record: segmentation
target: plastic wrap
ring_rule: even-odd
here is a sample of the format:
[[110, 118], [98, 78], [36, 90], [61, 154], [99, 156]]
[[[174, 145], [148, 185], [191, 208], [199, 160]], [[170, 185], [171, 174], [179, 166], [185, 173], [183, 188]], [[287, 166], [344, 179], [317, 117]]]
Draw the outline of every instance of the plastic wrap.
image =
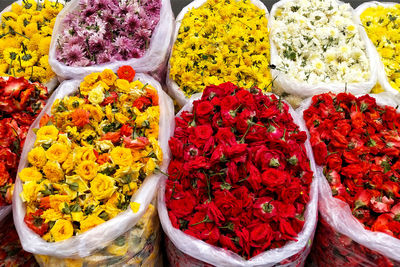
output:
[[171, 7], [170, 0], [161, 0], [160, 20], [154, 30], [151, 38], [149, 47], [143, 56], [139, 58], [134, 58], [124, 61], [118, 61], [105, 64], [88, 66], [86, 67], [76, 67], [68, 66], [63, 63], [58, 61], [56, 57], [56, 49], [58, 37], [62, 32], [62, 23], [66, 15], [79, 7], [79, 0], [71, 0], [59, 14], [57, 17], [50, 46], [49, 57], [49, 62], [55, 73], [59, 76], [60, 80], [71, 79], [77, 79], [82, 78], [93, 72], [98, 72], [106, 68], [116, 71], [120, 67], [124, 65], [131, 65], [137, 72], [144, 73], [152, 73], [154, 77], [159, 77], [164, 70], [169, 50], [174, 22], [174, 16]]
[[[177, 38], [181, 24], [181, 22], [188, 11], [193, 8], [198, 8], [208, 1], [206, 0], [195, 0], [183, 8], [176, 18], [176, 22], [175, 29], [173, 34], [172, 43], [172, 48], [170, 51], [166, 77], [166, 84], [168, 88], [168, 92], [171, 97], [182, 107], [187, 104], [189, 100], [182, 91], [179, 86], [175, 81], [170, 78], [170, 58], [172, 54], [173, 45]], [[250, 0], [252, 4], [253, 4], [260, 9], [266, 11], [266, 16], [268, 19], [269, 14], [267, 9], [261, 1], [257, 0]]]
[[[53, 78], [45, 84], [42, 84], [47, 87], [49, 93], [52, 93], [55, 88], [56, 88], [59, 83], [59, 82], [56, 75], [55, 74], [54, 78]], [[10, 5], [4, 9], [0, 14], [0, 23], [1, 21], [2, 13], [11, 11], [11, 5]], [[23, 4], [23, 0], [19, 0], [14, 3], [17, 3], [21, 5]], [[64, 0], [60, 0], [59, 3], [64, 4], [65, 2]], [[51, 1], [54, 2], [56, 1]], [[1, 219], [1, 214], [0, 217]], [[27, 78], [26, 76], [25, 78]]]
[[[136, 214], [130, 209], [121, 213], [112, 219], [87, 231], [79, 236], [75, 236], [63, 241], [52, 243], [47, 242], [28, 228], [24, 222], [25, 210], [25, 206], [20, 197], [22, 186], [21, 180], [17, 177], [14, 190], [13, 201], [13, 212], [15, 224], [17, 230], [23, 247], [25, 250], [35, 254], [66, 258], [80, 258], [89, 256], [96, 250], [100, 249], [133, 227], [145, 213], [147, 207], [155, 195], [161, 177], [161, 173], [154, 173], [146, 178], [141, 186], [138, 190], [132, 197], [131, 201], [139, 203], [140, 207]], [[159, 140], [160, 146], [163, 152], [163, 162], [160, 169], [165, 171], [169, 163], [170, 155], [168, 144], [168, 140], [173, 133], [174, 125], [174, 110], [172, 101], [162, 89], [159, 83], [149, 76], [144, 74], [136, 74], [135, 79], [151, 85], [157, 90], [159, 98], [160, 113], [159, 128]], [[27, 154], [32, 148], [36, 137], [33, 131], [34, 128], [38, 128], [40, 119], [45, 113], [50, 114], [51, 108], [55, 100], [74, 93], [79, 89], [80, 80], [73, 80], [63, 82], [50, 99], [45, 107], [30, 128], [22, 154], [18, 169], [18, 174], [27, 164]]]
[[[365, 229], [363, 225], [354, 217], [348, 204], [341, 200], [333, 197], [331, 188], [323, 173], [323, 167], [316, 165], [316, 176], [319, 186], [319, 202], [318, 200], [319, 213], [321, 217], [337, 236], [344, 236], [343, 240], [339, 239], [339, 243], [346, 239], [347, 241], [339, 245], [353, 252], [352, 258], [357, 258], [362, 262], [361, 258], [368, 263], [369, 259], [365, 258], [363, 250], [350, 248], [352, 242], [358, 243], [359, 246], [364, 246], [369, 249], [393, 260], [400, 262], [400, 240], [381, 232], [374, 232]], [[395, 107], [398, 105], [398, 99], [392, 95], [387, 93], [375, 95], [369, 95], [375, 98], [378, 105], [387, 105]], [[300, 116], [311, 105], [311, 98], [305, 99], [297, 111]], [[328, 256], [330, 251], [334, 254], [337, 261], [341, 260], [341, 256], [336, 255], [336, 250], [332, 248], [326, 251]], [[317, 232], [317, 241], [319, 235], [325, 236]], [[322, 230], [325, 226], [321, 225]], [[342, 265], [345, 266], [352, 266], [350, 265]], [[318, 256], [322, 258], [323, 256]]]
[[[168, 238], [172, 244], [167, 245], [168, 255], [171, 266], [208, 266], [212, 265], [219, 266], [302, 266], [304, 263], [310, 250], [316, 226], [317, 219], [318, 183], [317, 179], [313, 179], [310, 190], [310, 199], [305, 212], [305, 223], [302, 230], [298, 235], [297, 242], [292, 241], [280, 248], [272, 249], [266, 251], [246, 261], [238, 255], [230, 251], [213, 246], [186, 234], [172, 226], [165, 203], [165, 187], [166, 177], [163, 177], [158, 196], [158, 210], [162, 227]], [[193, 101], [200, 99], [201, 94], [195, 94], [176, 116], [180, 116], [183, 111], [191, 111], [193, 107]], [[303, 132], [306, 128], [304, 122], [300, 119], [293, 109], [289, 105], [289, 111], [292, 116], [294, 121]], [[306, 140], [305, 145], [312, 170], [315, 172], [315, 165], [310, 142]]]
[[41, 266], [68, 267], [72, 265], [76, 267], [85, 266], [89, 267], [92, 266], [108, 266], [112, 264], [120, 266], [129, 266], [133, 267], [146, 266], [162, 266], [162, 255], [160, 251], [161, 231], [160, 225], [156, 208], [151, 203], [147, 210], [140, 220], [129, 230], [117, 238], [109, 245], [95, 252], [90, 256], [79, 259], [74, 259], [60, 258], [43, 255], [35, 255], [36, 260]]
[[[361, 24], [359, 17], [355, 13], [353, 9], [351, 9], [353, 16], [353, 20], [358, 29], [361, 39], [366, 44], [366, 54], [370, 61], [370, 77], [368, 81], [357, 83], [327, 83], [311, 84], [292, 79], [283, 72], [276, 69], [271, 69], [271, 73], [275, 80], [273, 85], [280, 88], [288, 93], [302, 97], [308, 97], [317, 94], [331, 91], [335, 93], [343, 92], [347, 87], [347, 92], [358, 94], [368, 93], [375, 85], [377, 81], [377, 74], [378, 70], [377, 63], [379, 57], [374, 46], [370, 40]], [[274, 16], [278, 8], [284, 4], [294, 0], [282, 0], [273, 5], [271, 11], [268, 26], [271, 33], [272, 25], [274, 22]], [[279, 56], [275, 45], [270, 34], [271, 64], [276, 64], [279, 60]], [[344, 4], [343, 2], [335, 0], [339, 4]]]
[[[399, 92], [390, 85], [385, 71], [385, 68], [380, 56], [379, 55], [377, 51], [376, 53], [378, 54], [377, 61], [377, 79], [379, 83], [383, 88], [386, 91], [395, 94], [399, 94]], [[355, 9], [357, 15], [359, 19], [361, 15], [367, 8], [380, 6], [387, 7], [392, 7], [398, 3], [391, 2], [387, 2], [383, 3], [375, 1], [370, 1], [372, 2], [366, 2], [362, 4]]]

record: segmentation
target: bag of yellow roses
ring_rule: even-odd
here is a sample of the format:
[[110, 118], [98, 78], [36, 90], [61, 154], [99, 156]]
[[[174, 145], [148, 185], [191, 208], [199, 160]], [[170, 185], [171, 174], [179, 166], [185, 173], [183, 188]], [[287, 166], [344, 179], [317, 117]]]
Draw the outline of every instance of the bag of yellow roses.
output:
[[173, 45], [171, 50], [167, 68], [166, 83], [169, 94], [182, 108], [193, 94], [202, 92], [202, 89], [209, 85], [220, 84], [226, 82], [235, 82], [241, 87], [248, 88], [256, 86], [264, 91], [269, 91], [272, 85], [271, 73], [269, 68], [270, 62], [268, 31], [267, 26], [269, 13], [265, 5], [260, 0], [241, 1], [237, 0], [229, 1], [205, 0], [195, 0], [181, 10], [176, 19], [176, 24], [173, 36]]
[[277, 67], [270, 71], [275, 78], [274, 85], [288, 93], [302, 97], [309, 97], [314, 95], [331, 91], [335, 93], [343, 92], [347, 87], [347, 92], [358, 94], [369, 93], [376, 83], [377, 79], [377, 65], [378, 56], [374, 47], [361, 24], [359, 18], [350, 4], [339, 1], [319, 0], [302, 1], [282, 0], [272, 6], [268, 24], [271, 52], [271, 63]]
[[86, 0], [71, 0], [57, 17], [54, 28], [54, 36], [51, 42], [49, 56], [49, 62], [55, 72], [61, 80], [82, 78], [90, 73], [100, 71], [105, 68], [115, 70], [124, 65], [131, 65], [137, 72], [150, 74], [161, 82], [161, 74], [166, 71], [166, 63], [169, 52], [173, 28], [175, 23], [170, 0], [139, 1], [118, 1], [100, 2], [96, 4]]
[[93, 73], [85, 77], [83, 81], [76, 80], [64, 81], [52, 96], [46, 107], [30, 129], [22, 154], [13, 199], [13, 210], [15, 225], [24, 249], [37, 255], [43, 265], [60, 264], [57, 258], [67, 258], [64, 263], [104, 265], [115, 263], [125, 264], [133, 261], [140, 266], [158, 257], [158, 229], [154, 207], [149, 205], [155, 196], [160, 177], [156, 169], [165, 170], [169, 162], [168, 141], [174, 128], [174, 110], [172, 101], [162, 89], [159, 83], [148, 75], [135, 73], [131, 67], [123, 66], [117, 71], [118, 77], [109, 68], [100, 73]]
[[[0, 39], [0, 47], [5, 47], [2, 53], [0, 76], [11, 75], [15, 77], [24, 77], [33, 82], [39, 82], [46, 86], [50, 93], [56, 88], [59, 83], [56, 75], [49, 64], [48, 59], [52, 31], [57, 15], [64, 7], [65, 1], [63, 0], [58, 1], [54, 0], [38, 0], [19, 0], [5, 8], [0, 14], [0, 22], [3, 23], [0, 29], [1, 38]], [[10, 27], [16, 33], [11, 33]], [[37, 25], [42, 25], [39, 29]]]
[[[397, 27], [400, 13], [400, 3], [388, 2], [383, 3], [375, 1], [366, 2], [357, 7], [355, 11], [361, 22], [368, 36], [374, 45], [379, 55], [378, 64], [378, 80], [379, 84], [384, 90], [394, 94], [398, 94], [400, 90], [400, 74], [398, 71], [400, 68], [400, 41], [397, 39], [400, 34], [400, 29], [398, 26]], [[397, 24], [395, 23], [397, 19]]]

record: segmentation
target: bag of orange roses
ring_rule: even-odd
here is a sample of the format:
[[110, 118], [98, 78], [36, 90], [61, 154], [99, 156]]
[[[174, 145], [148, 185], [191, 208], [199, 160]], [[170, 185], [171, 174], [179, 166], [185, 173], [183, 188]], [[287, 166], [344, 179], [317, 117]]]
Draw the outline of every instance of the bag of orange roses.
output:
[[160, 259], [159, 247], [160, 229], [156, 209], [151, 202], [155, 196], [160, 177], [160, 170], [165, 170], [169, 160], [168, 140], [174, 127], [174, 114], [173, 103], [154, 79], [144, 74], [136, 74], [130, 66], [123, 66], [116, 73], [107, 69], [99, 73], [91, 73], [81, 81], [75, 80], [63, 82], [53, 95], [40, 117], [30, 129], [20, 162], [13, 200], [14, 220], [23, 248], [27, 251], [35, 254], [38, 261], [42, 266], [106, 266], [113, 264], [136, 266], [149, 265], [157, 266]]

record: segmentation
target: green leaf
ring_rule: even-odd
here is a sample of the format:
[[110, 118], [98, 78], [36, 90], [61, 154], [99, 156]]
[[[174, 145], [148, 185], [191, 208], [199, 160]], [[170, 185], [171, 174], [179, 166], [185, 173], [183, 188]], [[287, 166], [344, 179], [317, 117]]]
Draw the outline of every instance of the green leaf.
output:
[[74, 191], [78, 191], [79, 187], [78, 183], [74, 182], [72, 184], [68, 184], [69, 188]]

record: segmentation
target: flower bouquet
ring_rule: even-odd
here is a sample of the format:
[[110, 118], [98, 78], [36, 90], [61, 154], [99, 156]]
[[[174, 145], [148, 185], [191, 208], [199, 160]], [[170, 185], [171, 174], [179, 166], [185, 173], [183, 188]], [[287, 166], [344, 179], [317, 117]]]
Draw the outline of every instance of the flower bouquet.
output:
[[170, 44], [174, 20], [170, 4], [168, 0], [129, 0], [125, 1], [113, 0], [72, 0], [60, 14], [55, 24], [54, 35], [50, 48], [50, 63], [57, 75], [64, 79], [74, 79], [81, 78], [92, 72], [98, 72], [107, 67], [114, 70], [123, 65], [132, 65], [138, 73], [163, 71]]
[[56, 75], [49, 64], [49, 50], [53, 28], [57, 16], [64, 6], [60, 1], [38, 0], [22, 0], [14, 3], [1, 13], [0, 40], [0, 76], [6, 76], [23, 77], [33, 82], [39, 82], [43, 84], [51, 91], [55, 88], [58, 82]]
[[375, 86], [377, 78], [377, 54], [365, 31], [360, 25], [361, 23], [349, 4], [345, 4], [336, 0], [317, 0], [305, 1], [281, 0], [272, 7], [270, 19], [268, 26], [270, 30], [271, 56], [271, 63], [277, 67], [271, 71], [273, 76], [276, 77], [275, 85], [288, 93], [304, 97], [331, 91], [338, 93], [344, 91], [345, 83], [349, 92], [356, 93], [367, 93]]
[[299, 120], [289, 106], [274, 95], [264, 95], [257, 87], [249, 90], [242, 89], [231, 83], [225, 83], [218, 86], [213, 85], [206, 87], [201, 97], [195, 96], [176, 117], [175, 135], [169, 141], [172, 157], [168, 170], [168, 177], [160, 188], [158, 205], [161, 223], [167, 236], [172, 242], [167, 242], [168, 257], [171, 264], [179, 262], [181, 266], [203, 266], [243, 266], [283, 264], [295, 265], [304, 263], [310, 249], [317, 218], [317, 186], [313, 174], [314, 164], [306, 134], [297, 124]]
[[[300, 109], [310, 133], [310, 140], [314, 153], [315, 160], [318, 165], [316, 174], [320, 183], [319, 211], [322, 218], [333, 230], [327, 229], [326, 225], [321, 225], [322, 231], [333, 232], [333, 237], [323, 235], [325, 247], [327, 240], [334, 240], [338, 238], [344, 242], [332, 241], [331, 248], [319, 252], [317, 256], [321, 261], [334, 260], [327, 265], [333, 264], [339, 256], [336, 249], [342, 254], [347, 250], [351, 251], [345, 259], [339, 259], [349, 262], [344, 266], [350, 266], [355, 260], [364, 263], [372, 262], [372, 258], [366, 257], [363, 246], [394, 261], [400, 262], [400, 257], [398, 253], [400, 249], [400, 196], [399, 175], [400, 138], [399, 134], [400, 116], [394, 107], [396, 105], [391, 97], [365, 95], [357, 97], [349, 93], [341, 93], [336, 95], [332, 93], [328, 93], [315, 96], [304, 102]], [[376, 265], [382, 258], [377, 257]]]
[[107, 246], [117, 238], [133, 228], [144, 213], [155, 194], [160, 177], [156, 170], [166, 169], [169, 160], [167, 140], [171, 134], [173, 126], [173, 109], [172, 102], [155, 80], [145, 74], [136, 74], [132, 67], [123, 66], [115, 73], [108, 69], [88, 75], [82, 80], [64, 81], [53, 96], [28, 135], [21, 158], [13, 199], [14, 203], [13, 210], [16, 227], [24, 249], [35, 254], [65, 258], [84, 258]]
[[45, 105], [48, 95], [47, 88], [38, 83], [29, 83], [26, 79], [22, 78], [7, 77], [3, 78], [0, 77], [0, 169], [0, 221], [8, 214], [11, 209], [12, 197], [12, 193], [14, 189], [14, 184], [17, 173], [17, 169], [20, 157], [25, 141], [28, 130], [30, 126]]
[[394, 94], [398, 94], [400, 90], [400, 41], [398, 37], [400, 34], [400, 27], [398, 26], [400, 22], [400, 4], [392, 3], [381, 3], [375, 1], [364, 3], [357, 8], [356, 12], [360, 19], [370, 39], [375, 46], [379, 54], [380, 60], [380, 67], [378, 70], [378, 81], [385, 91], [388, 91]]
[[248, 88], [257, 86], [265, 91], [270, 90], [272, 85], [269, 67], [269, 44], [267, 24], [268, 10], [261, 1], [256, 0], [250, 1], [236, 0], [228, 1], [206, 0], [196, 0], [184, 8], [177, 17], [178, 22], [175, 29], [174, 43], [169, 62], [167, 78], [167, 84], [169, 92], [181, 107], [186, 104], [191, 95], [201, 92], [206, 86], [230, 81], [234, 81], [240, 86]]

